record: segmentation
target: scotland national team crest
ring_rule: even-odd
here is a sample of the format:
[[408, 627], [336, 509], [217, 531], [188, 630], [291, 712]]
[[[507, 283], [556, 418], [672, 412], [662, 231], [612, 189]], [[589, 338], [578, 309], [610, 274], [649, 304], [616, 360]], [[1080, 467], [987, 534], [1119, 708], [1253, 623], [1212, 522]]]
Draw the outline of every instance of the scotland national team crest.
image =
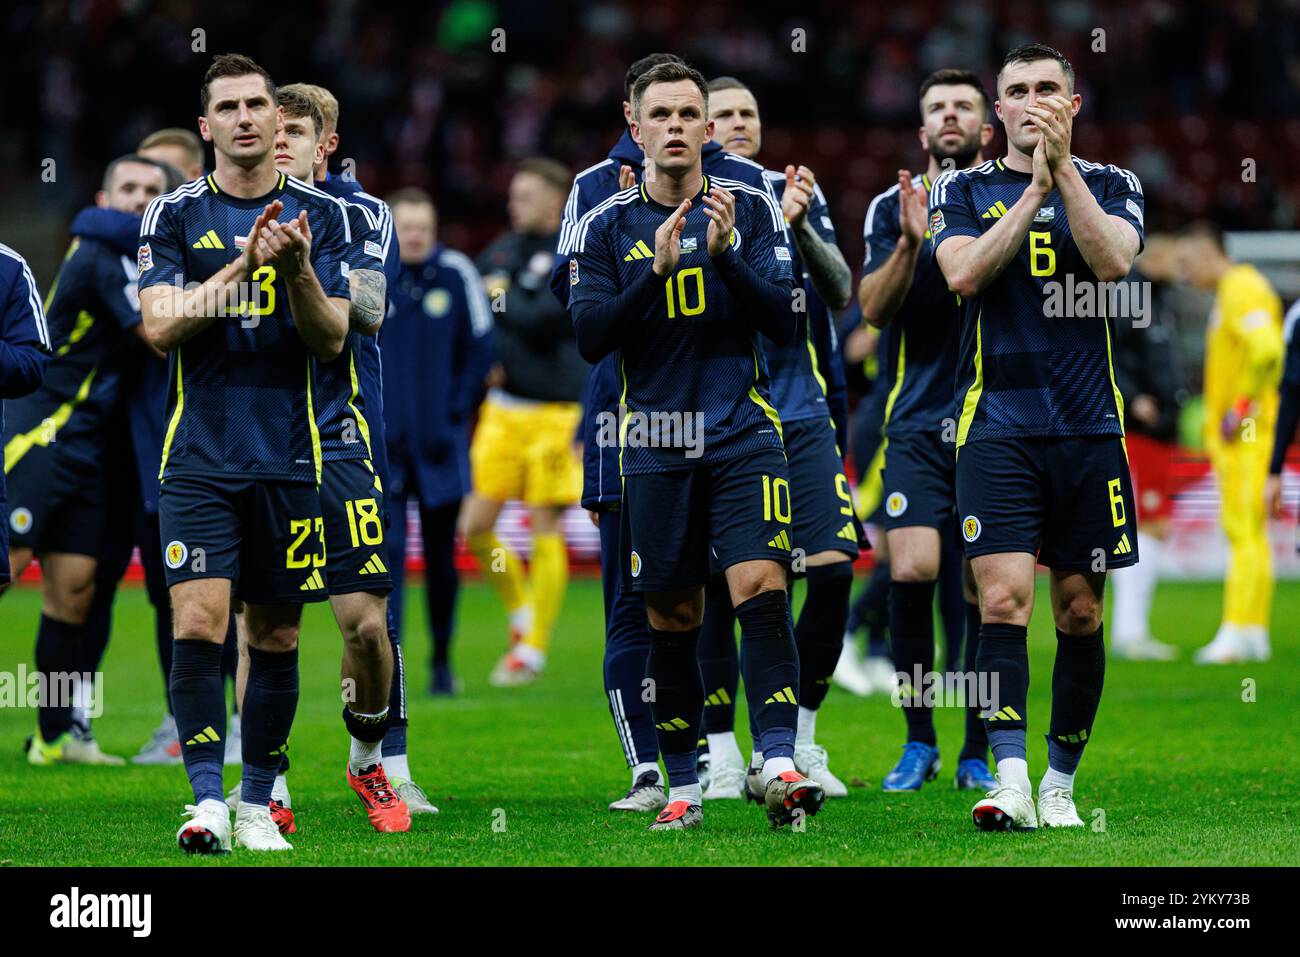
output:
[[971, 543], [978, 539], [982, 531], [982, 526], [978, 518], [972, 515], [968, 515], [963, 521], [962, 528], [963, 536], [968, 543]]
[[906, 496], [900, 492], [892, 492], [886, 500], [886, 512], [889, 517], [894, 518], [901, 516], [906, 510], [908, 506], [908, 501]]
[[441, 317], [446, 314], [450, 306], [450, 294], [444, 289], [438, 289], [430, 290], [423, 299], [423, 308], [428, 315], [435, 317]]
[[165, 551], [165, 560], [168, 567], [174, 570], [180, 568], [185, 562], [188, 557], [188, 550], [184, 543], [177, 541], [172, 541], [168, 545]]
[[642, 563], [639, 555], [634, 549], [630, 556], [630, 573], [633, 578], [639, 577], [642, 569]]
[[140, 273], [148, 272], [153, 266], [152, 251], [150, 243], [146, 243], [138, 247], [137, 262], [137, 268]]
[[25, 507], [17, 507], [12, 510], [10, 517], [10, 526], [17, 534], [26, 534], [32, 528], [33, 518], [31, 511]]
[[579, 282], [579, 267], [576, 258], [571, 258], [569, 265], [570, 286], [576, 286]]

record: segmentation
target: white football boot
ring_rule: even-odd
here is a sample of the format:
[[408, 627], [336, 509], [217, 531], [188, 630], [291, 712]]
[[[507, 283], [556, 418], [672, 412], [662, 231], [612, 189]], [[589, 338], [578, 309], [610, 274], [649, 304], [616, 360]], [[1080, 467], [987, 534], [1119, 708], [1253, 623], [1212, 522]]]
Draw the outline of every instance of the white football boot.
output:
[[240, 801], [236, 811], [236, 818], [233, 831], [234, 845], [254, 851], [283, 851], [292, 850], [292, 846], [285, 839], [273, 818], [269, 807], [255, 805]]
[[177, 843], [187, 853], [217, 854], [230, 852], [232, 832], [229, 810], [220, 801], [206, 800], [197, 805], [186, 805], [184, 815], [190, 818], [177, 832]]
[[794, 759], [795, 766], [804, 776], [820, 784], [827, 798], [847, 797], [848, 793], [847, 786], [829, 770], [826, 748], [813, 744], [803, 748], [796, 744]]
[[999, 783], [998, 787], [990, 791], [973, 807], [972, 816], [976, 826], [986, 831], [1032, 830], [1038, 828], [1033, 799], [1029, 794], [1015, 787]]
[[702, 791], [702, 800], [733, 799], [742, 799], [746, 770], [743, 762], [731, 764], [725, 755], [720, 754], [715, 761], [711, 762], [711, 771], [709, 783]]
[[1078, 815], [1072, 796], [1072, 792], [1064, 788], [1054, 787], [1038, 792], [1038, 817], [1043, 827], [1083, 827], [1084, 823]]

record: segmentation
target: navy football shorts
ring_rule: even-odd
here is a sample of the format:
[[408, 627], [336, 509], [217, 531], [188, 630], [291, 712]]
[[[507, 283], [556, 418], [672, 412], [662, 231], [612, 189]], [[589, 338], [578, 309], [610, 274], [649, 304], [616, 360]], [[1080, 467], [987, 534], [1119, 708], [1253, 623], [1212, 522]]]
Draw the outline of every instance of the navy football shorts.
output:
[[712, 556], [719, 572], [747, 560], [772, 559], [788, 569], [791, 559], [791, 493], [785, 457], [781, 449], [765, 449], [743, 456], [686, 470], [626, 476], [620, 516], [624, 574], [623, 587], [647, 594], [705, 585], [710, 577]]
[[1050, 568], [1068, 571], [1101, 571], [1133, 565], [1138, 561], [1135, 505], [1124, 443], [1120, 436], [1098, 436], [985, 439], [964, 445], [957, 454], [957, 502], [967, 558], [1010, 551], [1036, 554], [1040, 563]]
[[862, 531], [854, 511], [850, 488], [836, 443], [834, 430], [828, 419], [804, 419], [783, 424], [783, 435], [793, 503], [792, 544], [806, 557], [825, 551], [840, 551], [851, 559], [857, 559]]
[[907, 432], [888, 437], [882, 481], [883, 489], [884, 526], [887, 530], [916, 526], [928, 527], [948, 531], [953, 524], [956, 507], [955, 483], [956, 464], [955, 445], [944, 441], [939, 432]]
[[329, 595], [339, 595], [363, 591], [386, 592], [392, 590], [392, 579], [387, 565], [386, 514], [383, 495], [378, 477], [367, 460], [354, 459], [333, 461], [327, 460], [323, 463], [320, 499], [325, 526], [326, 566]]
[[168, 587], [190, 580], [221, 578], [232, 580], [236, 597], [250, 604], [290, 604], [321, 601], [327, 597], [325, 532], [318, 490], [314, 484], [192, 475], [171, 476], [161, 485], [159, 500], [160, 538]]
[[23, 455], [6, 474], [7, 522], [10, 533], [10, 547], [31, 549], [38, 555], [65, 553], [98, 557], [101, 549], [106, 517], [106, 492], [102, 469], [54, 444], [47, 446], [34, 446]]

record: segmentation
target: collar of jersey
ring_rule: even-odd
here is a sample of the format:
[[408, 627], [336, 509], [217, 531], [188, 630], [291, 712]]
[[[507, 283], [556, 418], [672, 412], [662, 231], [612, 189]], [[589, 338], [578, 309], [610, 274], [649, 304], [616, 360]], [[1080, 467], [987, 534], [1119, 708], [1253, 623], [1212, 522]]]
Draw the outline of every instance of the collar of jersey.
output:
[[[649, 195], [643, 180], [638, 187], [643, 200], [647, 205], [666, 212], [673, 212], [676, 207], [670, 207], [656, 201]], [[700, 198], [709, 192], [709, 178], [706, 174], [702, 174], [702, 188], [695, 196], [691, 197], [692, 210], [700, 205]]]
[[270, 200], [276, 198], [284, 191], [286, 184], [286, 175], [281, 172], [277, 183], [270, 191], [262, 196], [249, 198], [237, 197], [222, 192], [219, 188], [212, 173], [207, 174], [204, 178], [213, 194], [220, 195], [225, 200], [233, 204], [250, 206], [263, 205]]
[[1032, 180], [1032, 172], [1028, 173], [1023, 173], [1007, 167], [1003, 161], [1002, 157], [997, 157], [994, 161], [997, 169], [1001, 172], [1013, 177], [1021, 178], [1027, 180]]

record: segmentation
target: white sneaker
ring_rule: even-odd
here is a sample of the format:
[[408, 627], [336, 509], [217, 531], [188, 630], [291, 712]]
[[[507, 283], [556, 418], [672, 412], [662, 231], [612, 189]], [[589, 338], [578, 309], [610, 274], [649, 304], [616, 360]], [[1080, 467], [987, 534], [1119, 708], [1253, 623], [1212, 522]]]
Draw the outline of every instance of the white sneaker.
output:
[[1111, 652], [1118, 658], [1129, 660], [1158, 661], [1168, 661], [1178, 657], [1180, 650], [1177, 646], [1159, 641], [1148, 635], [1131, 638], [1116, 638], [1111, 645]]
[[404, 778], [390, 777], [389, 782], [394, 791], [405, 801], [411, 814], [425, 813], [430, 814], [439, 814], [439, 809], [431, 803], [423, 789], [412, 781]]
[[131, 758], [132, 763], [144, 765], [171, 765], [183, 763], [181, 748], [174, 717], [169, 714], [164, 717], [161, 723], [151, 736], [150, 740], [143, 745], [135, 756]]
[[66, 739], [62, 748], [62, 763], [75, 764], [117, 766], [125, 765], [126, 761], [121, 757], [103, 752], [98, 743], [93, 737], [87, 738], [81, 738], [75, 733], [71, 733]]
[[[292, 800], [287, 785], [287, 778], [282, 775], [277, 775], [272, 788], [272, 800], [278, 801], [286, 807], [292, 808]], [[232, 810], [236, 810], [242, 799], [242, 781], [232, 787], [225, 799], [227, 806]]]
[[1037, 828], [1034, 802], [1029, 794], [1015, 787], [1000, 784], [990, 792], [973, 807], [972, 814], [974, 822], [981, 830], [992, 831], [1027, 830]]
[[1271, 656], [1271, 651], [1268, 633], [1264, 626], [1245, 626], [1240, 629], [1239, 636], [1239, 645], [1246, 660], [1259, 661], [1267, 661]]
[[608, 807], [609, 811], [657, 812], [667, 806], [668, 802], [666, 790], [658, 771], [647, 771], [636, 780], [624, 797], [611, 803]]
[[1040, 791], [1038, 795], [1038, 815], [1043, 827], [1083, 827], [1084, 823], [1078, 815], [1072, 796], [1071, 791], [1058, 787]]
[[868, 697], [874, 688], [872, 682], [865, 672], [854, 642], [846, 640], [843, 644], [840, 656], [832, 676], [832, 682], [859, 697]]
[[897, 686], [896, 672], [891, 660], [883, 656], [867, 657], [863, 664], [863, 669], [872, 685], [871, 694], [877, 694], [892, 695]]
[[206, 800], [197, 805], [186, 805], [184, 815], [190, 818], [177, 832], [177, 843], [187, 853], [230, 853], [232, 833], [229, 810], [218, 801]]
[[709, 784], [702, 792], [702, 800], [739, 799], [743, 797], [743, 790], [745, 783], [745, 768], [743, 764], [731, 765], [723, 759], [712, 766]]
[[847, 797], [848, 793], [847, 786], [829, 770], [826, 749], [819, 745], [814, 744], [804, 748], [796, 745], [794, 756], [795, 767], [806, 777], [820, 784], [826, 797]]
[[271, 815], [269, 807], [254, 805], [240, 801], [237, 808], [233, 834], [235, 845], [254, 851], [283, 851], [292, 850], [292, 846], [284, 838]]
[[1197, 650], [1194, 659], [1197, 664], [1225, 664], [1246, 660], [1246, 652], [1237, 628], [1233, 626], [1221, 625], [1213, 640], [1208, 644]]

